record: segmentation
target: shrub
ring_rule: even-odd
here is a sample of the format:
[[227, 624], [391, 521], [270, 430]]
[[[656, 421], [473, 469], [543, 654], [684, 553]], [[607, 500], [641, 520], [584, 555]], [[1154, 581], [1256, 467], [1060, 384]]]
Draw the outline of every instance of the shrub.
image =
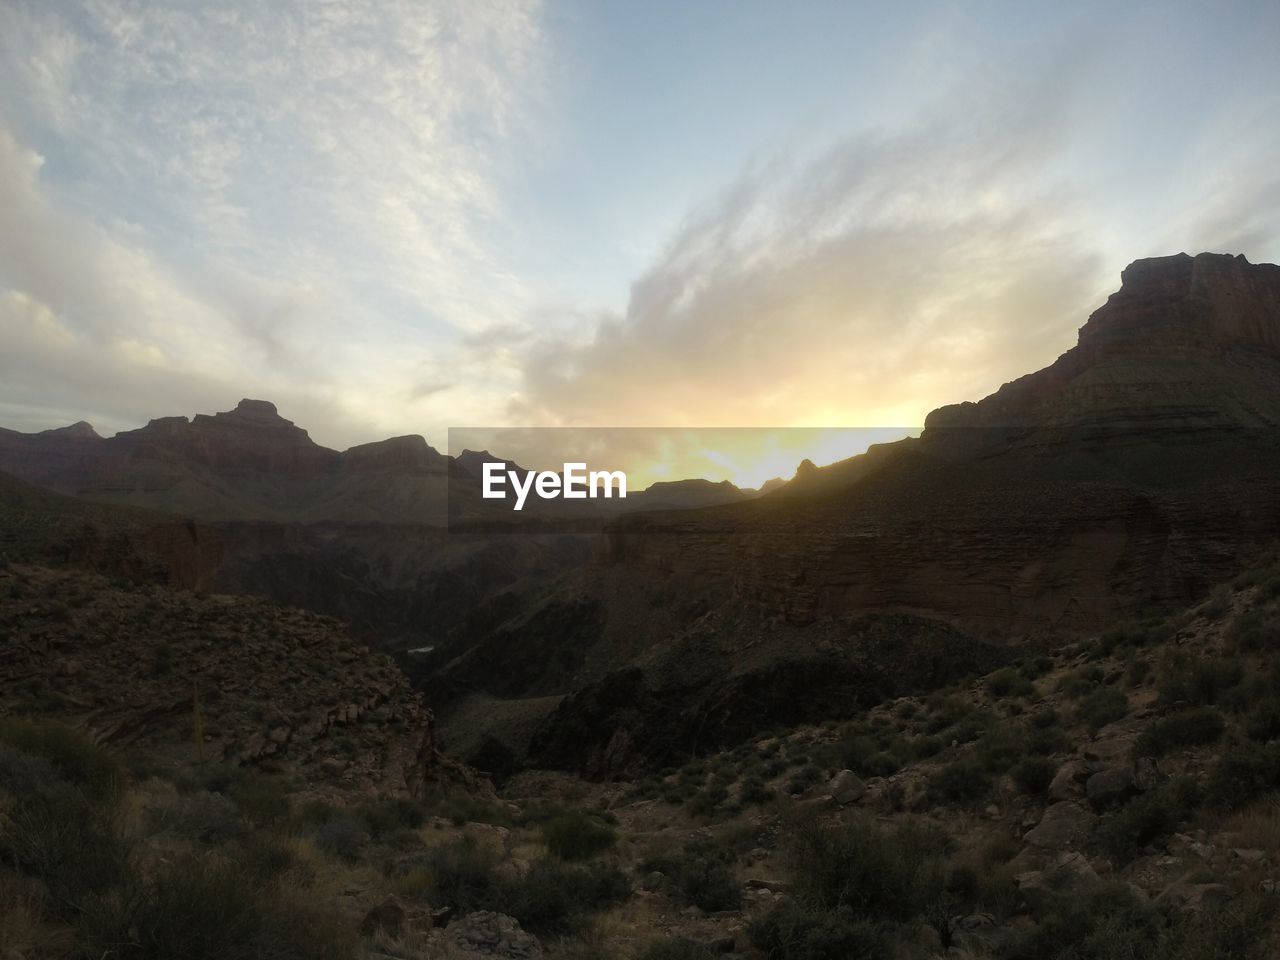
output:
[[111, 800], [118, 796], [124, 784], [124, 769], [115, 756], [72, 728], [52, 722], [36, 722], [14, 719], [0, 720], [0, 741], [28, 755], [42, 758], [50, 764], [59, 777], [82, 790], [90, 798], [96, 800]]
[[1057, 691], [1070, 699], [1079, 699], [1097, 688], [1101, 683], [1104, 675], [1102, 669], [1095, 664], [1078, 668], [1060, 677], [1056, 685]]
[[1233, 620], [1227, 634], [1229, 640], [1239, 651], [1256, 651], [1274, 649], [1280, 646], [1280, 613], [1274, 610], [1251, 608], [1240, 613]]
[[965, 759], [953, 763], [937, 771], [928, 781], [928, 789], [931, 796], [942, 802], [948, 802], [961, 804], [974, 803], [986, 797], [990, 788], [990, 777], [980, 764], [971, 759]]
[[543, 840], [551, 854], [563, 860], [583, 860], [588, 859], [612, 847], [616, 842], [617, 834], [612, 828], [595, 817], [580, 811], [569, 811], [554, 817], [542, 825]]
[[523, 877], [505, 880], [497, 886], [496, 897], [487, 908], [512, 915], [527, 929], [540, 934], [565, 934], [574, 932], [589, 915], [609, 906], [625, 901], [632, 893], [625, 875], [614, 866], [597, 863], [580, 866], [571, 866], [552, 861], [537, 861]]
[[1246, 721], [1246, 730], [1250, 738], [1260, 741], [1268, 741], [1280, 736], [1280, 698], [1272, 696], [1265, 699], [1254, 707], [1250, 712]]
[[1094, 883], [1058, 895], [1040, 915], [1037, 924], [1022, 943], [1011, 952], [1014, 960], [1038, 960], [1045, 957], [1068, 957], [1072, 960], [1130, 960], [1134, 958], [1163, 956], [1161, 948], [1165, 925], [1164, 919], [1156, 909], [1140, 901], [1125, 883]]
[[404, 830], [415, 830], [423, 826], [426, 821], [426, 813], [422, 806], [414, 801], [402, 798], [396, 798], [362, 804], [357, 809], [358, 816], [368, 826], [370, 835], [375, 839]]
[[1138, 738], [1134, 747], [1135, 756], [1159, 757], [1176, 748], [1218, 742], [1225, 730], [1226, 724], [1220, 712], [1213, 707], [1201, 707], [1174, 713], [1149, 725]]
[[1181, 780], [1136, 797], [1113, 816], [1104, 822], [1099, 829], [1099, 841], [1114, 858], [1127, 863], [1142, 847], [1174, 832], [1181, 821], [1189, 815], [1199, 800], [1198, 790], [1193, 780]]
[[1166, 956], [1173, 960], [1217, 960], [1222, 957], [1237, 960], [1263, 960], [1274, 955], [1275, 936], [1274, 931], [1275, 904], [1273, 899], [1255, 894], [1245, 894], [1225, 904], [1212, 907], [1184, 919], [1169, 931]]
[[1217, 621], [1222, 619], [1229, 611], [1231, 607], [1231, 590], [1225, 586], [1220, 586], [1214, 590], [1209, 599], [1205, 601], [1199, 609], [1200, 614], [1210, 621]]
[[257, 826], [279, 823], [287, 818], [290, 808], [288, 784], [281, 778], [251, 772], [232, 784], [228, 792], [245, 817]]
[[1056, 772], [1057, 765], [1048, 759], [1041, 757], [1026, 757], [1013, 766], [1011, 772], [1012, 778], [1020, 790], [1028, 795], [1039, 796], [1045, 794]]
[[666, 938], [649, 942], [636, 956], [636, 960], [714, 960], [717, 955], [706, 947], [694, 941], [682, 938]]
[[1280, 748], [1274, 745], [1246, 744], [1220, 757], [1209, 770], [1206, 786], [1206, 800], [1222, 809], [1237, 809], [1256, 797], [1280, 784]]
[[1037, 680], [1052, 670], [1054, 665], [1052, 658], [1047, 656], [1027, 657], [1020, 663], [1019, 668], [1022, 675], [1029, 680]]
[[434, 848], [422, 857], [429, 880], [428, 886], [434, 902], [452, 907], [460, 913], [489, 909], [498, 900], [499, 884], [495, 871], [496, 860], [492, 853], [481, 847], [469, 836], [458, 841]]
[[1034, 692], [1034, 685], [1023, 675], [1011, 667], [1005, 667], [991, 675], [987, 680], [986, 687], [988, 694], [994, 698], [1017, 697], [1027, 696]]
[[977, 760], [986, 771], [993, 773], [1003, 773], [1027, 753], [1028, 745], [1027, 731], [1023, 725], [1015, 723], [1004, 723], [990, 730], [977, 743], [975, 751]]
[[925, 732], [929, 734], [937, 734], [958, 722], [972, 713], [974, 709], [972, 705], [958, 695], [953, 694], [935, 702], [933, 697], [930, 701], [933, 711], [925, 726]]
[[736, 878], [726, 864], [711, 858], [698, 857], [687, 861], [679, 872], [678, 882], [681, 893], [687, 902], [705, 911], [736, 910], [741, 905], [741, 890]]
[[748, 927], [748, 935], [754, 945], [771, 960], [878, 960], [889, 955], [889, 937], [883, 925], [872, 919], [858, 916], [848, 907], [829, 910], [787, 901], [776, 906], [766, 914], [753, 920]]
[[357, 948], [356, 937], [344, 922], [317, 907], [289, 901], [275, 885], [244, 862], [236, 859], [215, 861], [197, 860], [176, 863], [164, 868], [129, 897], [104, 899], [92, 904], [81, 919], [80, 938], [89, 955], [118, 957], [122, 960], [167, 960], [176, 956], [189, 960], [338, 960], [352, 955]]
[[92, 798], [80, 786], [55, 777], [13, 798], [0, 829], [0, 850], [8, 861], [21, 872], [39, 878], [48, 890], [52, 901], [62, 910], [76, 911], [87, 896], [104, 892], [122, 883], [128, 874], [127, 851], [118, 834], [115, 808]]
[[1183, 702], [1195, 705], [1217, 704], [1238, 687], [1243, 677], [1243, 666], [1239, 660], [1210, 657], [1192, 658], [1182, 654], [1176, 654], [1165, 659], [1156, 685], [1161, 702], [1170, 705]]
[[795, 882], [797, 899], [812, 907], [833, 910], [844, 908], [863, 918], [908, 920], [916, 916], [941, 893], [943, 878], [942, 862], [950, 850], [950, 840], [939, 829], [908, 822], [886, 830], [869, 821], [859, 820], [844, 826], [826, 826], [814, 820], [803, 820], [791, 828], [785, 846]]
[[786, 785], [787, 792], [793, 794], [802, 793], [814, 784], [823, 779], [821, 770], [813, 765], [806, 765], [790, 778]]
[[320, 849], [348, 863], [354, 863], [359, 860], [371, 837], [363, 820], [346, 813], [335, 813], [318, 825], [313, 832], [313, 839]]
[[243, 821], [235, 804], [229, 799], [219, 794], [202, 792], [186, 795], [179, 795], [168, 802], [154, 805], [148, 811], [148, 822], [156, 828], [169, 830], [177, 835], [192, 838], [207, 846], [220, 845], [244, 834], [248, 827]]
[[739, 791], [739, 802], [745, 805], [758, 805], [766, 803], [773, 798], [774, 794], [758, 776], [751, 776], [743, 779]]
[[912, 757], [916, 759], [926, 759], [934, 756], [943, 750], [942, 741], [936, 737], [930, 736], [917, 736], [906, 741], [906, 747]]
[[1099, 687], [1082, 699], [1077, 705], [1074, 716], [1076, 722], [1083, 724], [1091, 731], [1095, 732], [1102, 727], [1124, 717], [1128, 710], [1128, 700], [1123, 692], [1111, 687]]
[[526, 928], [539, 934], [572, 932], [588, 914], [630, 897], [630, 886], [624, 874], [615, 867], [598, 863], [579, 866], [548, 860], [536, 861], [527, 873], [518, 877], [502, 877], [496, 870], [496, 857], [469, 837], [454, 843], [434, 848], [423, 856], [423, 879], [414, 878], [413, 886], [422, 887], [435, 903], [452, 907], [459, 913], [492, 910], [513, 916]]
[[[726, 786], [721, 783], [713, 782], [696, 793], [686, 805], [690, 815], [708, 817], [712, 816], [723, 803], [729, 799], [729, 792]], [[813, 780], [807, 775], [798, 775], [789, 782], [789, 787], [793, 784], [800, 784], [799, 788], [792, 792], [802, 792]]]

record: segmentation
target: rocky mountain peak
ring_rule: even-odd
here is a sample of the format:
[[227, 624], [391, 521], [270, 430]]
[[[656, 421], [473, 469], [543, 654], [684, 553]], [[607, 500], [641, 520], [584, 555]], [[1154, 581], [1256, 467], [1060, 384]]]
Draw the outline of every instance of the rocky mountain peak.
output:
[[1134, 261], [1122, 273], [1121, 288], [1090, 316], [1080, 331], [1077, 344], [1050, 366], [1005, 385], [982, 401], [949, 405], [934, 411], [926, 418], [926, 438], [954, 428], [1090, 428], [1115, 433], [1151, 429], [1191, 429], [1273, 425], [1280, 422], [1280, 406], [1274, 400], [1274, 362], [1280, 359], [1280, 265], [1250, 263], [1245, 257], [1210, 253], [1182, 254]]
[[446, 458], [427, 443], [424, 437], [414, 434], [353, 446], [342, 454], [343, 464], [363, 469], [418, 469], [437, 468], [443, 470], [446, 464]]
[[280, 419], [276, 405], [269, 401], [244, 398], [240, 400], [234, 409], [229, 415], [234, 415], [251, 419], [271, 421], [271, 420]]
[[82, 420], [67, 426], [43, 431], [38, 435], [50, 439], [98, 441], [102, 439], [90, 423]]

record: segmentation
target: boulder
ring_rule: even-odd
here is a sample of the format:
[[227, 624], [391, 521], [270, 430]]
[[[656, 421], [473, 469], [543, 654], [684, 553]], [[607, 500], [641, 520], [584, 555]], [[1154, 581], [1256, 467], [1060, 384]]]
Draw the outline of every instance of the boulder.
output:
[[468, 914], [450, 923], [445, 932], [445, 943], [463, 957], [485, 957], [508, 958], [512, 960], [540, 960], [542, 953], [541, 945], [536, 938], [522, 930], [518, 921], [509, 916], [490, 911], [481, 911]]
[[1101, 770], [1088, 778], [1085, 791], [1090, 804], [1096, 809], [1101, 810], [1119, 804], [1135, 791], [1133, 770], [1126, 766], [1115, 766]]
[[1079, 799], [1085, 795], [1085, 781], [1102, 767], [1095, 761], [1074, 759], [1066, 762], [1060, 767], [1050, 784], [1047, 792], [1050, 799], [1060, 801]]
[[829, 787], [830, 798], [841, 805], [847, 805], [861, 800], [869, 792], [866, 784], [855, 774], [849, 770], [842, 770], [832, 780]]
[[1043, 870], [1024, 872], [1015, 876], [1015, 883], [1033, 915], [1049, 907], [1062, 894], [1070, 890], [1088, 886], [1099, 881], [1098, 876], [1086, 859], [1078, 853], [1067, 851], [1053, 865]]
[[1086, 836], [1097, 818], [1092, 813], [1078, 804], [1068, 801], [1061, 801], [1048, 807], [1037, 826], [1024, 835], [1024, 841], [1030, 845], [1043, 848], [1063, 850], [1074, 846]]

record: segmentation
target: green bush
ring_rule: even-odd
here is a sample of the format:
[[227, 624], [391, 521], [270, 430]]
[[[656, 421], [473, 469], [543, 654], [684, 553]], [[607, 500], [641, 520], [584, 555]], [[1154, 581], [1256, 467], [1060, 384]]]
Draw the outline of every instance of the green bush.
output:
[[428, 888], [435, 904], [452, 907], [461, 914], [478, 910], [492, 909], [501, 897], [501, 887], [495, 870], [496, 860], [493, 854], [468, 837], [458, 841], [433, 848], [422, 858], [429, 880]]
[[1280, 646], [1280, 612], [1270, 609], [1253, 608], [1241, 612], [1233, 620], [1227, 634], [1229, 640], [1238, 650], [1245, 651], [1273, 650]]
[[774, 797], [773, 791], [768, 788], [759, 776], [750, 776], [743, 779], [740, 786], [738, 798], [743, 805], [758, 805], [766, 803]]
[[1026, 697], [1035, 691], [1034, 685], [1023, 675], [1011, 667], [1005, 667], [991, 675], [986, 682], [986, 690], [991, 697], [999, 699], [1010, 697]]
[[1015, 783], [1022, 792], [1034, 796], [1040, 796], [1045, 794], [1056, 773], [1057, 765], [1049, 759], [1042, 757], [1026, 757], [1015, 764], [1010, 772]]
[[629, 898], [632, 891], [625, 875], [614, 866], [598, 863], [579, 866], [562, 864], [554, 861], [537, 861], [524, 876], [506, 880], [499, 884], [496, 899], [487, 908], [516, 917], [523, 927], [538, 934], [569, 934], [577, 930], [590, 915]]
[[910, 920], [941, 895], [944, 878], [944, 860], [952, 848], [949, 838], [936, 827], [928, 827], [909, 822], [885, 829], [868, 820], [858, 820], [846, 825], [826, 825], [808, 818], [791, 826], [785, 840], [786, 856], [794, 878], [796, 898], [804, 904], [829, 911], [846, 908], [858, 916], [879, 921], [883, 919]]
[[1246, 731], [1251, 739], [1264, 742], [1280, 737], [1280, 697], [1269, 696], [1259, 702], [1250, 711], [1246, 720]]
[[1243, 806], [1256, 797], [1280, 785], [1280, 747], [1272, 745], [1245, 744], [1221, 756], [1210, 768], [1205, 788], [1206, 798], [1211, 804], [1223, 809], [1235, 809]]
[[1128, 700], [1123, 692], [1113, 687], [1099, 687], [1080, 699], [1074, 714], [1075, 721], [1086, 726], [1090, 731], [1095, 732], [1110, 723], [1123, 718], [1128, 713]]
[[1078, 699], [1088, 694], [1097, 688], [1102, 682], [1104, 674], [1101, 668], [1096, 665], [1088, 665], [1076, 669], [1060, 677], [1056, 685], [1057, 691], [1070, 699]]
[[849, 907], [826, 909], [785, 901], [751, 922], [748, 928], [748, 935], [753, 944], [770, 960], [879, 960], [890, 955], [891, 945], [888, 932], [882, 924], [870, 918], [857, 916]]
[[1231, 609], [1231, 590], [1225, 586], [1220, 586], [1214, 590], [1209, 599], [1204, 602], [1199, 609], [1200, 614], [1210, 621], [1220, 621]]
[[412, 800], [400, 798], [365, 803], [360, 805], [356, 812], [360, 819], [368, 826], [371, 837], [378, 839], [403, 830], [415, 830], [423, 826], [426, 821], [426, 812], [421, 805]]
[[69, 727], [53, 722], [34, 722], [16, 719], [0, 720], [0, 741], [26, 754], [45, 759], [62, 779], [82, 790], [92, 800], [114, 800], [123, 788], [125, 779], [123, 766], [113, 754], [97, 745], [92, 739]]
[[1200, 707], [1173, 713], [1149, 725], [1138, 738], [1134, 747], [1135, 756], [1159, 757], [1174, 749], [1188, 746], [1215, 743], [1222, 737], [1226, 727], [1225, 721], [1218, 709], [1211, 707]]
[[989, 793], [991, 784], [989, 773], [974, 759], [965, 759], [950, 764], [937, 771], [928, 781], [929, 795], [938, 801], [962, 804], [971, 804], [984, 799]]
[[1243, 665], [1239, 660], [1213, 657], [1191, 657], [1180, 653], [1169, 657], [1162, 663], [1157, 683], [1160, 700], [1163, 704], [1171, 705], [1184, 702], [1193, 705], [1219, 704], [1238, 688], [1243, 678]]
[[[687, 804], [687, 810], [692, 816], [711, 817], [729, 798], [729, 790], [723, 783], [713, 782], [694, 795]], [[805, 789], [811, 781], [808, 777], [794, 777], [791, 783], [802, 783], [800, 790]]]
[[253, 823], [260, 826], [280, 823], [288, 817], [290, 811], [289, 786], [285, 780], [251, 771], [232, 784], [228, 792], [245, 817]]
[[1023, 941], [1010, 950], [1011, 960], [1039, 960], [1050, 957], [1078, 960], [1132, 960], [1166, 956], [1162, 951], [1165, 934], [1165, 919], [1156, 909], [1140, 901], [1126, 883], [1095, 883], [1059, 894], [1041, 914]]
[[451, 907], [460, 914], [481, 910], [492, 910], [513, 916], [527, 929], [540, 934], [565, 934], [575, 931], [589, 915], [611, 904], [622, 902], [630, 896], [630, 886], [624, 874], [614, 866], [599, 863], [572, 865], [553, 860], [536, 861], [528, 872], [518, 877], [508, 877], [498, 874], [496, 857], [467, 837], [454, 843], [432, 848], [420, 861], [426, 876], [426, 891], [434, 903]]
[[976, 759], [986, 771], [995, 774], [1003, 773], [1028, 752], [1028, 734], [1024, 724], [1009, 722], [997, 726], [985, 733], [975, 746]]
[[366, 825], [362, 819], [343, 812], [334, 812], [315, 827], [312, 835], [317, 846], [322, 850], [348, 863], [354, 863], [359, 860], [371, 838]]
[[1122, 863], [1127, 863], [1146, 845], [1173, 833], [1181, 822], [1192, 812], [1199, 800], [1199, 793], [1194, 781], [1181, 780], [1136, 797], [1099, 826], [1098, 838], [1105, 850]]
[[701, 944], [684, 938], [665, 938], [649, 942], [636, 956], [636, 960], [715, 960], [716, 954]]
[[1275, 956], [1276, 937], [1274, 930], [1276, 906], [1273, 898], [1247, 892], [1225, 904], [1208, 908], [1192, 916], [1183, 918], [1167, 934], [1167, 951], [1162, 954], [1170, 960], [1261, 960]]
[[568, 811], [552, 818], [542, 825], [542, 837], [551, 855], [563, 860], [586, 860], [610, 848], [616, 843], [617, 837], [616, 831], [596, 817], [581, 811]]
[[86, 896], [104, 892], [122, 884], [128, 876], [128, 852], [118, 835], [115, 808], [91, 797], [79, 786], [54, 776], [29, 791], [13, 796], [0, 827], [0, 851], [5, 859], [21, 872], [42, 881], [59, 910], [75, 912]]

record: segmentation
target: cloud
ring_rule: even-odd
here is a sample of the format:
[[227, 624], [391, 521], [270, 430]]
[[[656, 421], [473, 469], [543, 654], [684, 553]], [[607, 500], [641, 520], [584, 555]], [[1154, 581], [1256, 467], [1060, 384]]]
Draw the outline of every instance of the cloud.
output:
[[21, 349], [53, 350], [53, 343], [30, 339], [32, 309], [44, 310], [68, 337], [123, 373], [142, 356], [174, 377], [148, 380], [162, 396], [121, 396], [106, 387], [111, 375], [89, 377], [102, 388], [92, 395], [60, 380], [28, 381], [31, 409], [65, 409], [109, 423], [126, 422], [139, 411], [195, 400], [182, 384], [227, 384], [214, 410], [250, 393], [320, 398], [330, 414], [319, 428], [331, 443], [362, 442], [386, 428], [441, 426], [441, 391], [414, 390], [413, 382], [438, 381], [446, 342], [519, 311], [526, 291], [491, 253], [502, 228], [507, 149], [523, 149], [534, 136], [543, 43], [536, 1], [482, 4], [401, 0], [201, 4], [107, 0], [70, 4], [19, 0], [0, 6], [0, 290], [9, 290], [6, 309], [25, 326], [2, 331], [4, 350], [15, 365]]
[[1108, 272], [1089, 240], [1089, 221], [1052, 171], [1062, 107], [1052, 71], [1019, 98], [974, 114], [953, 100], [951, 110], [895, 132], [860, 133], [803, 163], [763, 162], [747, 172], [676, 232], [663, 255], [633, 284], [625, 311], [606, 318], [585, 338], [557, 332], [534, 339], [523, 366], [524, 388], [512, 401], [512, 417], [536, 422], [653, 425], [916, 425], [933, 405], [981, 395], [1005, 380], [1050, 361], [1074, 339], [1074, 331], [1097, 299]]

